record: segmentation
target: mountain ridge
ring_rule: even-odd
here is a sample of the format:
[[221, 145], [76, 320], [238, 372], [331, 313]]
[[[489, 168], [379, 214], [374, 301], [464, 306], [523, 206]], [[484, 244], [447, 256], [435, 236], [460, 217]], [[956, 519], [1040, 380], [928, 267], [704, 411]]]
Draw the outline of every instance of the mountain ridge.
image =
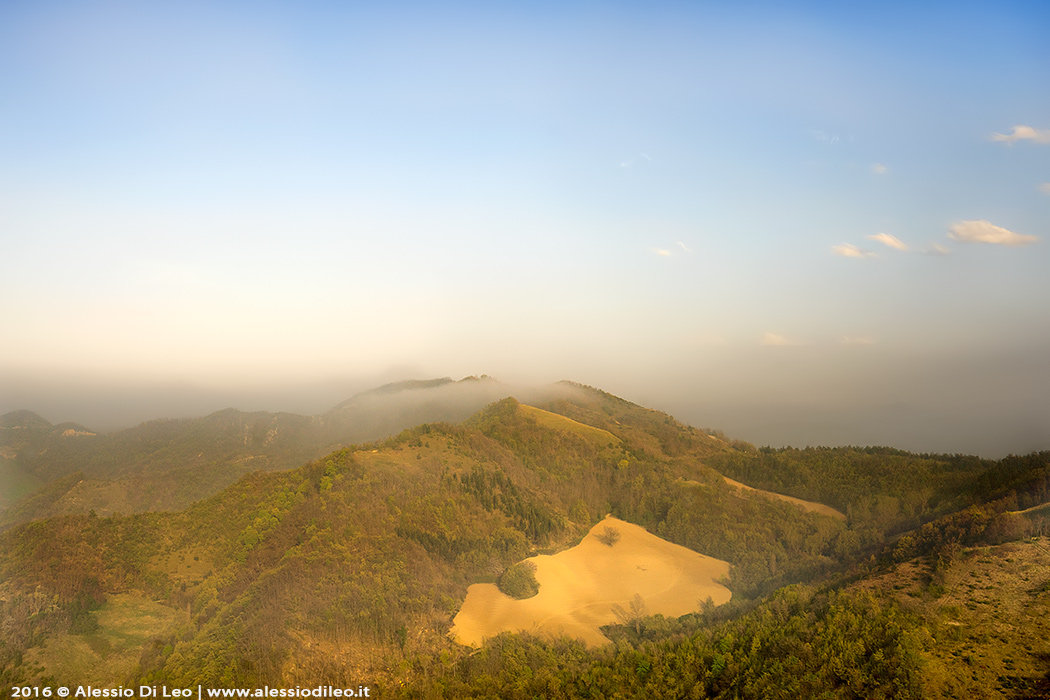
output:
[[[951, 463], [903, 453], [854, 450], [768, 452], [725, 440], [599, 390], [571, 386], [538, 407], [509, 397], [490, 403], [461, 423], [422, 423], [379, 441], [345, 447], [287, 470], [249, 471], [221, 490], [177, 511], [99, 517], [94, 513], [67, 514], [17, 525], [0, 534], [0, 623], [10, 633], [0, 640], [0, 680], [85, 682], [88, 667], [96, 684], [203, 684], [228, 688], [375, 681], [377, 690], [394, 697], [584, 697], [584, 677], [597, 689], [619, 686], [649, 697], [684, 677], [708, 696], [743, 694], [763, 677], [782, 683], [803, 682], [811, 694], [862, 686], [870, 696], [919, 697], [924, 678], [920, 658], [932, 648], [922, 615], [882, 591], [849, 586], [912, 561], [926, 573], [915, 589], [926, 615], [935, 615], [939, 581], [970, 548], [1040, 533], [1048, 521], [1040, 509], [1022, 515], [1012, 511], [1050, 485], [1050, 452], [992, 466], [980, 460]], [[735, 601], [670, 620], [644, 615], [644, 602], [625, 609], [624, 625], [601, 630], [615, 644], [595, 652], [572, 640], [501, 634], [472, 653], [446, 637], [470, 584], [495, 582], [518, 561], [570, 547], [608, 513], [681, 547], [731, 563], [728, 585]], [[848, 514], [845, 522], [727, 485], [722, 470], [748, 474], [753, 485], [790, 483], [797, 498], [830, 485]], [[1017, 683], [1031, 683], [1039, 648], [1019, 667]], [[132, 635], [129, 613], [155, 622]], [[1044, 594], [1036, 591], [1027, 610], [1044, 604]], [[840, 666], [814, 667], [823, 654]], [[829, 480], [812, 477], [826, 467]]]
[[[54, 426], [31, 410], [11, 411], [0, 418], [0, 425], [11, 424], [12, 428], [0, 432], [0, 456], [7, 459], [0, 467], [0, 485], [9, 496], [0, 502], [0, 529], [26, 519], [93, 510], [102, 515], [180, 508], [219, 490], [249, 471], [288, 469], [342, 446], [380, 439], [421, 423], [465, 420], [487, 404], [516, 392], [535, 400], [561, 395], [567, 390], [563, 384], [525, 389], [508, 386], [484, 374], [455, 381], [445, 378], [397, 382], [359, 393], [322, 413], [308, 416], [289, 412], [245, 411], [230, 407], [192, 418], [155, 418], [112, 433], [97, 433], [75, 422]], [[40, 487], [79, 471], [86, 477], [76, 482], [68, 498], [47, 498], [15, 505], [19, 499], [28, 499], [33, 486]]]

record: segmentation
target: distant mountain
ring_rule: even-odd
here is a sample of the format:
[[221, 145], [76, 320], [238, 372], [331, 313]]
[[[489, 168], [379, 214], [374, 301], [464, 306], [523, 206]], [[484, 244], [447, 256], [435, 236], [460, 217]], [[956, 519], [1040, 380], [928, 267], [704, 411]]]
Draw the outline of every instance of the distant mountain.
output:
[[[73, 423], [53, 425], [39, 415], [27, 410], [19, 410], [0, 415], [0, 518], [4, 518], [4, 512], [21, 498], [40, 487], [54, 475], [59, 475], [73, 471], [81, 455], [89, 453], [92, 448], [90, 443], [95, 434], [83, 426]], [[42, 469], [38, 468], [45, 463], [49, 466]]]
[[46, 430], [52, 427], [50, 423], [38, 415], [28, 410], [18, 410], [3, 414], [0, 418], [0, 430], [33, 431]]
[[397, 394], [407, 391], [432, 388], [454, 384], [454, 380], [448, 377], [428, 380], [407, 380], [386, 384], [379, 387], [362, 392], [336, 406], [333, 410], [338, 410], [366, 396]]

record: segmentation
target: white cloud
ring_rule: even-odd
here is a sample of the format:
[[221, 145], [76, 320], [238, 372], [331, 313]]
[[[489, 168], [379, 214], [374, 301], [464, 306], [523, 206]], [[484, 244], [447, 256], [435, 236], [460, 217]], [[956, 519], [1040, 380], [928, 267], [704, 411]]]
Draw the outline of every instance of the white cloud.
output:
[[692, 253], [692, 251], [687, 247], [685, 243], [681, 241], [677, 241], [677, 245], [681, 247], [684, 251], [688, 253]]
[[876, 163], [872, 165], [872, 172], [879, 175], [884, 174], [888, 172], [888, 167], [881, 163]]
[[946, 247], [938, 243], [933, 243], [925, 252], [930, 255], [939, 255], [941, 256], [950, 254], [950, 250]]
[[1018, 234], [984, 220], [969, 220], [953, 224], [948, 235], [950, 239], [962, 242], [974, 242], [1005, 245], [1010, 246], [1022, 246], [1038, 242], [1038, 237], [1031, 235]]
[[672, 255], [671, 251], [664, 249], [655, 248], [651, 250], [658, 256], [667, 257]]
[[1043, 193], [1050, 195], [1050, 181], [1045, 183], [1041, 183], [1038, 188]]
[[836, 255], [844, 257], [859, 258], [874, 257], [875, 253], [871, 251], [863, 250], [852, 244], [845, 243], [837, 246], [832, 246], [831, 250]]
[[1007, 134], [993, 133], [991, 137], [993, 141], [1004, 142], [1008, 145], [1020, 140], [1030, 140], [1035, 143], [1044, 144], [1050, 144], [1050, 129], [1038, 129], [1024, 125], [1015, 125], [1011, 134]]
[[889, 247], [899, 250], [904, 251], [908, 250], [908, 246], [899, 239], [892, 235], [880, 232], [876, 234], [867, 236], [868, 239], [878, 241]]
[[761, 338], [760, 343], [765, 346], [796, 346], [802, 344], [778, 334], [770, 332], [766, 332]]
[[873, 338], [865, 336], [844, 336], [839, 341], [840, 344], [849, 345], [871, 345], [875, 344], [875, 340]]

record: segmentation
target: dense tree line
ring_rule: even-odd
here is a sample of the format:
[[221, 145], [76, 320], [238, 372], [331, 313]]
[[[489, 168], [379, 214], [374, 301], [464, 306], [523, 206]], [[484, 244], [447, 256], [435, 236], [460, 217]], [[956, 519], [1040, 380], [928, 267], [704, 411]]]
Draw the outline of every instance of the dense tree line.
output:
[[1046, 452], [994, 461], [961, 455], [917, 455], [890, 448], [764, 448], [748, 452], [733, 451], [712, 455], [707, 462], [720, 472], [754, 487], [828, 504], [846, 513], [854, 529], [891, 533], [909, 530], [937, 517], [975, 504], [1016, 495], [1019, 507], [1025, 508], [1050, 501], [1050, 453]]
[[[920, 618], [862, 592], [821, 594], [807, 588], [791, 587], [779, 590], [767, 602], [731, 621], [713, 624], [696, 615], [668, 637], [652, 641], [626, 627], [635, 639], [620, 637], [615, 645], [591, 652], [571, 640], [550, 641], [524, 635], [502, 635], [458, 664], [454, 674], [436, 680], [438, 696], [512, 699], [540, 697], [558, 699], [651, 697], [670, 698], [922, 698], [919, 679], [920, 651], [931, 641]], [[661, 618], [651, 618], [642, 624], [662, 627]], [[408, 697], [428, 697], [426, 691], [404, 693]]]

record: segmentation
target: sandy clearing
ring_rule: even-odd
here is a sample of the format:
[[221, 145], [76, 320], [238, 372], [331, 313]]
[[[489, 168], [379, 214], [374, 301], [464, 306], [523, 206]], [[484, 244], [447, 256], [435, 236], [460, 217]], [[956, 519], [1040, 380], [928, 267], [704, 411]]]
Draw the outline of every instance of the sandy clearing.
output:
[[[536, 577], [540, 585], [539, 593], [530, 599], [516, 600], [505, 595], [493, 584], [476, 584], [469, 587], [465, 602], [454, 620], [451, 637], [461, 644], [479, 646], [484, 639], [506, 631], [524, 631], [555, 636], [564, 635], [580, 639], [592, 647], [610, 642], [599, 630], [601, 626], [619, 621], [612, 608], [615, 604], [627, 609], [636, 593], [644, 599], [649, 613], [677, 617], [697, 610], [709, 596], [717, 605], [727, 602], [731, 596], [730, 590], [715, 582], [728, 574], [729, 563], [694, 552], [652, 535], [643, 528], [609, 516], [593, 527], [579, 545], [555, 555], [542, 555], [528, 559], [537, 565]], [[620, 533], [621, 539], [612, 547], [603, 544], [595, 537], [607, 527], [615, 527]]]
[[723, 478], [727, 484], [745, 490], [754, 492], [765, 496], [774, 498], [800, 506], [806, 511], [828, 516], [845, 521], [847, 520], [846, 515], [840, 511], [824, 504], [818, 503], [754, 488], [723, 476]]

